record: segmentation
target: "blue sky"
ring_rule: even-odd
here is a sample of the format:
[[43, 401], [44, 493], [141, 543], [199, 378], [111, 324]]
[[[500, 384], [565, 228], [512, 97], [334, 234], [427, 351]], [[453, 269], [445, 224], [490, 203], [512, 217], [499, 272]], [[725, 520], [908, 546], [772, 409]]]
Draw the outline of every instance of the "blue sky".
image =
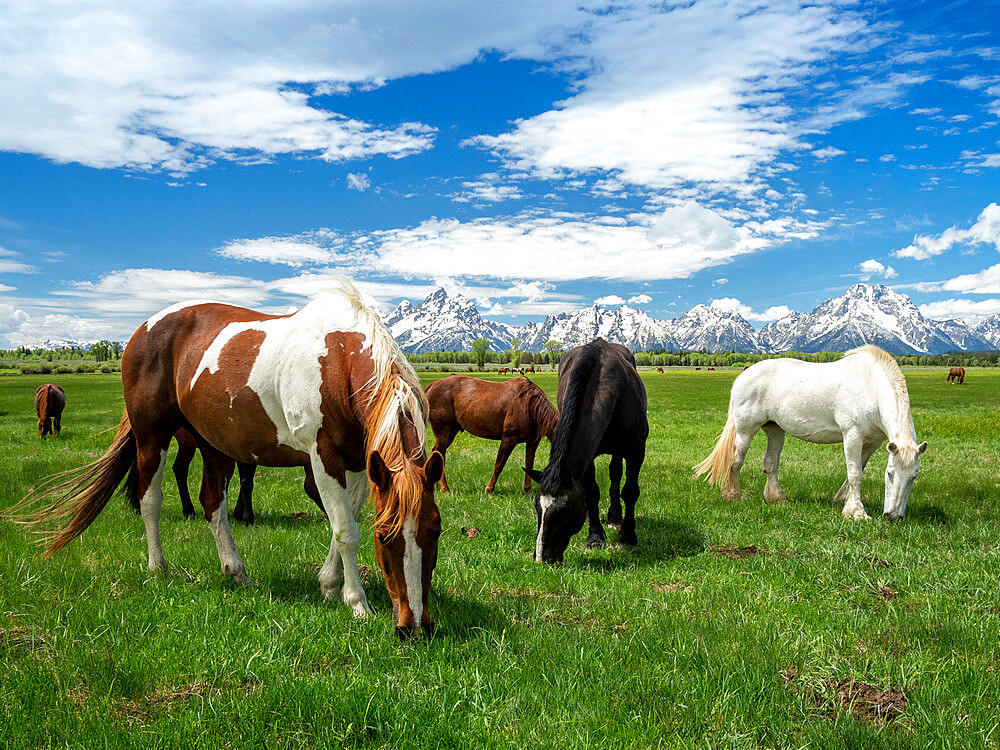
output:
[[281, 312], [323, 292], [330, 274], [346, 273], [385, 311], [404, 298], [417, 301], [439, 285], [475, 298], [486, 316], [516, 324], [591, 304], [629, 302], [656, 317], [673, 318], [700, 302], [739, 311], [756, 325], [813, 306], [858, 281], [886, 283], [911, 296], [927, 316], [976, 322], [1000, 310], [1000, 0], [972, 2], [599, 2], [433, 2], [276, 0], [183, 7], [165, 2], [0, 2], [0, 347], [54, 338], [126, 338], [148, 315], [181, 299], [213, 299]]

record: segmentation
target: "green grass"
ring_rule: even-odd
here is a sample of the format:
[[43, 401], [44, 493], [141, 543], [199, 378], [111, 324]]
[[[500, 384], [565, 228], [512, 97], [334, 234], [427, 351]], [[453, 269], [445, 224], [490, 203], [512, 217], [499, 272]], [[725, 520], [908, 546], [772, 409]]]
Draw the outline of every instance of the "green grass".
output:
[[[1000, 371], [970, 370], [964, 387], [948, 386], [935, 370], [907, 370], [919, 438], [930, 442], [903, 522], [880, 519], [884, 450], [872, 459], [861, 491], [872, 522], [846, 522], [831, 501], [845, 474], [841, 448], [787, 441], [780, 472], [789, 504], [763, 504], [762, 435], [757, 437], [743, 472], [743, 501], [723, 502], [716, 489], [691, 479], [691, 466], [707, 454], [722, 426], [734, 371], [645, 373], [651, 426], [637, 525], [639, 548], [583, 553], [583, 533], [573, 539], [562, 567], [533, 564], [535, 521], [531, 501], [520, 492], [523, 447], [517, 448], [492, 497], [483, 494], [498, 444], [461, 435], [449, 452], [450, 495], [438, 495], [444, 526], [430, 607], [439, 627], [433, 637], [400, 644], [392, 631], [389, 598], [378, 575], [369, 573], [365, 584], [377, 617], [356, 622], [344, 607], [321, 603], [314, 566], [324, 558], [331, 535], [301, 491], [301, 470], [262, 469], [255, 494], [256, 528], [233, 528], [236, 542], [258, 587], [247, 590], [222, 577], [208, 524], [183, 520], [174, 482], [167, 472], [162, 533], [171, 576], [147, 574], [142, 524], [120, 499], [113, 500], [83, 538], [49, 561], [22, 528], [0, 520], [0, 745], [6, 748], [63, 747], [596, 747], [972, 747], [997, 745], [1000, 695], [1000, 600], [998, 596], [1000, 493]], [[93, 460], [108, 446], [123, 405], [117, 375], [60, 375], [69, 400], [61, 439], [38, 440], [32, 408], [34, 389], [53, 376], [9, 378], [0, 383], [0, 509], [13, 504], [43, 476]], [[888, 725], [863, 721], [832, 705], [832, 681], [844, 678], [905, 691], [903, 716]], [[369, 507], [363, 517], [361, 562], [374, 570]], [[732, 560], [712, 548], [759, 547], [763, 553]], [[546, 373], [534, 379], [554, 396], [555, 377]], [[460, 533], [462, 526], [481, 529], [474, 539]], [[598, 471], [606, 497], [606, 460]]]

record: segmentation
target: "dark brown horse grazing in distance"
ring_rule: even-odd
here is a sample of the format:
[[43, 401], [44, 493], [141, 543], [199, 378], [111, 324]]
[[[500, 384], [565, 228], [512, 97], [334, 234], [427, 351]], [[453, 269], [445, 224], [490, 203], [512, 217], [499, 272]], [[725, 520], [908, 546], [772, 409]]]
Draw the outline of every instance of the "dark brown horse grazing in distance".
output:
[[[526, 465], [533, 469], [535, 452], [543, 436], [551, 440], [558, 420], [558, 413], [540, 387], [524, 377], [500, 382], [482, 380], [467, 376], [455, 375], [434, 382], [427, 389], [430, 421], [435, 437], [435, 450], [444, 456], [459, 432], [464, 430], [478, 437], [501, 440], [492, 476], [485, 488], [486, 493], [492, 492], [499, 476], [514, 448], [520, 443], [526, 443]], [[523, 486], [525, 492], [531, 492], [531, 479], [525, 475]], [[443, 472], [440, 483], [443, 491], [450, 491]]]
[[61, 428], [61, 415], [65, 407], [66, 402], [65, 393], [60, 386], [52, 384], [47, 384], [37, 387], [34, 402], [38, 419], [38, 427], [39, 435], [44, 438], [51, 434], [59, 435]]
[[964, 367], [951, 367], [946, 379], [948, 383], [953, 383], [964, 384], [965, 371]]
[[444, 467], [440, 453], [425, 459], [425, 417], [428, 405], [415, 373], [376, 311], [364, 304], [359, 291], [345, 278], [330, 279], [331, 293], [313, 300], [293, 315], [270, 315], [226, 304], [189, 302], [172, 306], [151, 317], [131, 336], [121, 363], [125, 408], [115, 439], [105, 456], [37, 490], [6, 514], [32, 524], [70, 518], [68, 525], [50, 535], [46, 553], [51, 555], [80, 535], [96, 518], [134, 466], [138, 481], [125, 487], [137, 495], [146, 532], [149, 570], [166, 570], [159, 529], [163, 476], [170, 442], [181, 427], [196, 438], [205, 463], [200, 499], [214, 536], [223, 572], [242, 582], [250, 582], [228, 525], [226, 490], [236, 460], [269, 466], [302, 466], [324, 502], [331, 527], [331, 546], [319, 574], [320, 591], [326, 600], [342, 599], [358, 618], [373, 614], [360, 580], [357, 558], [360, 535], [357, 521], [368, 494], [375, 496], [374, 551], [392, 602], [397, 633], [402, 637], [433, 625], [427, 608], [442, 522], [432, 493]]

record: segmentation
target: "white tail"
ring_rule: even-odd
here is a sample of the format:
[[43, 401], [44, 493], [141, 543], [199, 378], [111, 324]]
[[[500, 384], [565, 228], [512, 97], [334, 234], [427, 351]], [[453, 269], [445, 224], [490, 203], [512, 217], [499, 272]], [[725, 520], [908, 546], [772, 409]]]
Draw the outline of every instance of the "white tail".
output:
[[737, 431], [732, 409], [730, 407], [726, 423], [714, 449], [708, 457], [694, 467], [695, 476], [700, 476], [708, 472], [708, 481], [713, 484], [722, 487], [727, 481], [734, 459], [735, 442]]

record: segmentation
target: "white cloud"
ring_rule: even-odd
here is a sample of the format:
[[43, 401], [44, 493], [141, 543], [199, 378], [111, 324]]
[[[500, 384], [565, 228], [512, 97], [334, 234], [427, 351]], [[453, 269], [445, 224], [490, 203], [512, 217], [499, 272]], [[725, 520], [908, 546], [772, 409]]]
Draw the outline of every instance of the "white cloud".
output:
[[329, 263], [333, 258], [332, 248], [341, 244], [341, 238], [327, 230], [318, 232], [308, 233], [294, 237], [268, 237], [234, 240], [216, 250], [217, 255], [243, 261], [253, 261], [292, 266], [313, 265]]
[[625, 299], [617, 295], [607, 295], [594, 300], [594, 305], [611, 306], [620, 305], [625, 303]]
[[0, 333], [5, 333], [15, 330], [19, 327], [29, 318], [28, 314], [21, 309], [9, 304], [0, 303]]
[[868, 259], [859, 264], [858, 269], [864, 277], [879, 276], [888, 279], [896, 277], [898, 273], [890, 266], [886, 266], [880, 262], [874, 259]]
[[709, 307], [739, 314], [748, 321], [769, 322], [784, 317], [793, 311], [786, 305], [772, 306], [761, 312], [754, 312], [750, 306], [746, 305], [736, 298], [727, 297], [712, 300]]
[[30, 273], [36, 270], [34, 266], [17, 260], [18, 254], [0, 246], [0, 273]]
[[631, 297], [627, 300], [629, 304], [648, 304], [652, 302], [652, 296], [645, 294], [639, 294]]
[[892, 153], [888, 153], [880, 156], [878, 161], [885, 162], [893, 162], [897, 161], [897, 157]]
[[556, 25], [575, 27], [585, 19], [580, 4], [559, 0], [542, 3], [467, 3], [454, 0], [414, 5], [388, 0], [318, 4], [307, 0], [245, 4], [196, 3], [182, 6], [156, 1], [124, 4], [110, 0], [38, 0], [27, 5], [6, 4], [0, 16], [0, 38], [6, 40], [0, 62], [0, 149], [93, 166], [188, 171], [217, 160], [257, 161], [285, 153], [338, 160], [385, 154], [396, 158], [429, 148], [435, 131], [419, 123], [373, 124], [341, 116], [312, 95], [342, 94], [354, 87], [374, 87], [394, 78], [450, 69], [476, 59], [482, 50], [504, 50], [528, 56], [544, 52], [539, 41]]
[[463, 203], [496, 203], [511, 200], [517, 200], [524, 197], [524, 193], [516, 185], [499, 185], [490, 180], [464, 181], [462, 185], [464, 190], [451, 196], [453, 201]]
[[924, 260], [940, 254], [957, 245], [991, 244], [1000, 252], [1000, 205], [991, 202], [979, 215], [976, 222], [968, 229], [960, 229], [955, 225], [939, 235], [916, 235], [912, 244], [891, 253], [895, 257]]
[[952, 298], [919, 305], [920, 313], [929, 318], [939, 320], [958, 318], [963, 320], [969, 325], [975, 326], [984, 319], [1000, 312], [1000, 299], [995, 298], [977, 301]]
[[933, 282], [924, 282], [913, 284], [912, 288], [920, 292], [935, 292], [948, 291], [969, 294], [1000, 294], [1000, 264], [996, 264], [976, 273], [961, 275], [948, 280]]
[[817, 149], [811, 152], [817, 159], [825, 161], [837, 156], [845, 155], [846, 151], [830, 146]]
[[359, 192], [364, 192], [370, 187], [371, 183], [369, 177], [363, 173], [349, 173], [346, 178], [347, 188], [352, 190], [356, 190]]
[[[859, 16], [838, 11], [837, 6], [709, 1], [703, 2], [616, 6], [616, 13], [594, 13], [583, 32], [556, 40], [561, 65], [578, 74], [579, 92], [549, 111], [517, 122], [511, 131], [469, 141], [494, 151], [510, 166], [545, 177], [588, 174], [605, 177], [610, 173], [621, 182], [661, 189], [693, 183], [721, 189], [747, 191], [782, 151], [805, 147], [798, 139], [802, 129], [795, 125], [796, 109], [785, 105], [783, 97], [835, 55], [852, 46], [855, 34], [866, 30]], [[867, 104], [880, 107], [883, 100], [873, 96]]]
[[718, 286], [724, 285], [728, 283], [728, 278], [722, 277], [716, 279], [711, 282], [715, 285], [720, 285]]

